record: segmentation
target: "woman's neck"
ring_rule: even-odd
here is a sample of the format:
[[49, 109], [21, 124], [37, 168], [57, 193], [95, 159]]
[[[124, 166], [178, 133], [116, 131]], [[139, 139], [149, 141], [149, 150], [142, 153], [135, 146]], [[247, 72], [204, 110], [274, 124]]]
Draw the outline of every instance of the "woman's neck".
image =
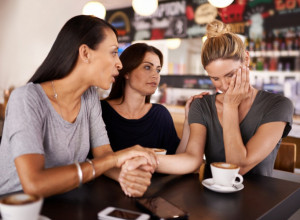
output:
[[122, 103], [122, 98], [117, 99], [108, 101], [111, 106], [123, 117], [129, 119], [138, 119], [144, 116], [150, 109], [152, 105], [153, 104], [147, 103], [145, 103], [145, 96], [143, 96], [135, 94], [136, 95], [125, 95], [123, 102]]

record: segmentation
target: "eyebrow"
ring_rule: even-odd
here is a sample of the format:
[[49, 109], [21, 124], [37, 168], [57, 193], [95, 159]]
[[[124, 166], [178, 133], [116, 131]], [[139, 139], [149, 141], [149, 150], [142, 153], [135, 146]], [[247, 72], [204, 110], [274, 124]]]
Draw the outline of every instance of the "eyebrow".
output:
[[113, 47], [116, 49], [118, 49], [120, 48], [116, 45], [114, 44], [110, 46]]
[[[146, 61], [142, 62], [145, 63], [152, 65], [150, 66], [154, 66], [154, 64], [150, 62]], [[161, 67], [160, 65], [158, 66], [156, 67], [158, 67], [162, 68]]]

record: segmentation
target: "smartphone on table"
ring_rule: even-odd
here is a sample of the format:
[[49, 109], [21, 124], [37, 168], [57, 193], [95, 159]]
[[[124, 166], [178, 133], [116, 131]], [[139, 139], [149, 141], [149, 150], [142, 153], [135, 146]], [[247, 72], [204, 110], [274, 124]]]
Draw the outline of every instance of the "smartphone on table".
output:
[[153, 219], [166, 220], [174, 220], [172, 219], [180, 220], [184, 220], [188, 219], [188, 213], [180, 208], [161, 197], [154, 197], [150, 198], [146, 198], [138, 199], [136, 200], [138, 207], [139, 207], [144, 211], [148, 213], [150, 213], [153, 218]]
[[123, 209], [115, 207], [108, 207], [98, 213], [98, 219], [101, 220], [142, 220], [146, 220], [150, 219], [150, 215], [143, 213], [133, 211], [125, 209]]

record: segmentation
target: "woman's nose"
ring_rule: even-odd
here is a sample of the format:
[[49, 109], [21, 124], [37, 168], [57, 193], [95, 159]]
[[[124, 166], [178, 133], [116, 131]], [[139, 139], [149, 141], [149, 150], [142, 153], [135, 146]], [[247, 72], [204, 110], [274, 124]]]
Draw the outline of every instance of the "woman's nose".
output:
[[223, 90], [227, 91], [226, 90], [228, 89], [229, 85], [230, 82], [227, 82], [227, 80], [222, 80], [222, 84]]
[[124, 67], [123, 66], [121, 61], [118, 56], [118, 62], [117, 60], [116, 66], [118, 70], [120, 70]]
[[153, 70], [152, 73], [152, 77], [154, 78], [158, 78], [159, 74], [157, 71], [158, 70]]

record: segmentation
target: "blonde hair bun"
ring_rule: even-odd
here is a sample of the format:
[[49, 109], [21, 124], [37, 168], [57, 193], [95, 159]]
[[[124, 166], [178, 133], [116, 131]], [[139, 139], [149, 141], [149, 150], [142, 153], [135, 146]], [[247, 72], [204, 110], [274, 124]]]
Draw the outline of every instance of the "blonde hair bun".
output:
[[224, 34], [229, 33], [231, 33], [231, 30], [230, 25], [225, 24], [222, 22], [218, 20], [215, 20], [213, 21], [207, 25], [206, 30], [207, 38], [217, 37]]

